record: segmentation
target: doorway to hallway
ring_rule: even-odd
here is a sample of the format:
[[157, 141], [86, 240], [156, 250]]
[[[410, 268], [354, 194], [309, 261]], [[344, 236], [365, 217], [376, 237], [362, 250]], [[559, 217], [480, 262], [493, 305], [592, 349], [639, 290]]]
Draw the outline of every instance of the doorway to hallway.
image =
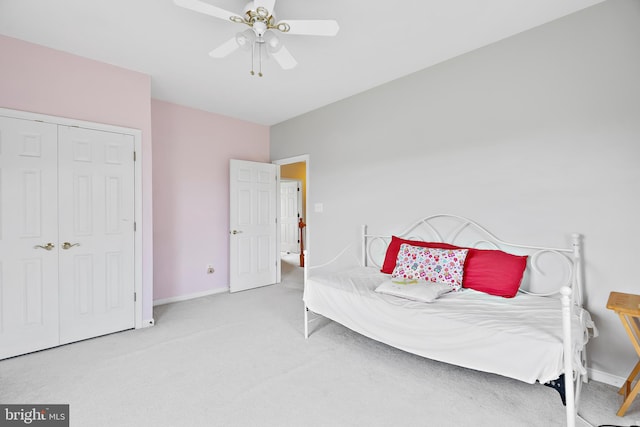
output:
[[[304, 155], [273, 161], [273, 163], [280, 166], [280, 228], [281, 280], [285, 280], [285, 272], [289, 272], [294, 266], [301, 271], [304, 264], [304, 251], [309, 245], [309, 228], [307, 216], [307, 205], [309, 181], [308, 177], [309, 155]], [[297, 262], [292, 262], [297, 257]]]

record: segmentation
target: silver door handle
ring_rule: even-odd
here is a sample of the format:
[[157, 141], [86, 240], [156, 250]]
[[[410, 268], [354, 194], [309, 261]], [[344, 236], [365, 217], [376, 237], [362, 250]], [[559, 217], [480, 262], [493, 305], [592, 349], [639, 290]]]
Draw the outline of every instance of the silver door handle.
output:
[[48, 251], [50, 251], [55, 247], [53, 243], [48, 243], [43, 246], [44, 245], [35, 245], [34, 249], [40, 248], [44, 249]]
[[64, 242], [62, 246], [63, 249], [66, 250], [67, 250], [75, 246], [79, 246], [81, 244], [77, 243], [72, 244], [69, 242]]
[[232, 229], [231, 234], [235, 235], [243, 232], [240, 230], [233, 230]]

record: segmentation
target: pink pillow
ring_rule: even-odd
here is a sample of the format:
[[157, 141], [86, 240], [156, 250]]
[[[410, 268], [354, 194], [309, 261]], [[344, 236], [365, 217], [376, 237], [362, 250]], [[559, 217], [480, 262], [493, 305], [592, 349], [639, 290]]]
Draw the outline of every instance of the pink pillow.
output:
[[391, 274], [395, 267], [398, 254], [401, 244], [408, 244], [413, 246], [443, 249], [464, 249], [450, 244], [439, 242], [429, 242], [410, 240], [403, 239], [392, 235], [392, 239], [388, 246], [384, 262], [381, 271], [382, 273]]
[[466, 258], [463, 285], [463, 287], [472, 289], [493, 295], [511, 298], [516, 295], [520, 286], [527, 262], [527, 256], [518, 256], [497, 250], [484, 250], [471, 248]]
[[422, 247], [418, 247], [407, 244], [402, 244], [398, 253], [397, 262], [391, 277], [409, 280], [417, 280], [448, 285], [453, 290], [458, 290], [462, 285], [465, 259], [468, 253], [468, 249], [443, 249]]

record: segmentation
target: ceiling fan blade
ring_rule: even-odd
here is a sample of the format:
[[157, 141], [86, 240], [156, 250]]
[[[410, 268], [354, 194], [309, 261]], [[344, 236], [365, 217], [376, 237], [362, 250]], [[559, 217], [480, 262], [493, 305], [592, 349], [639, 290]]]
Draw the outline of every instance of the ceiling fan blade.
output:
[[232, 16], [237, 16], [237, 14], [231, 12], [217, 7], [199, 0], [174, 0], [174, 3], [178, 6], [197, 12], [209, 15], [211, 16], [229, 21]]
[[223, 58], [227, 56], [232, 53], [240, 47], [238, 42], [237, 37], [233, 37], [216, 48], [211, 51], [209, 55], [214, 58]]
[[277, 51], [270, 53], [276, 61], [280, 65], [282, 69], [287, 70], [296, 67], [298, 63], [285, 46], [281, 46]]
[[287, 23], [290, 27], [288, 34], [308, 35], [327, 36], [335, 36], [339, 30], [339, 26], [336, 20], [284, 20], [278, 23]]
[[258, 7], [262, 7], [266, 9], [269, 13], [271, 16], [273, 13], [276, 0], [254, 0], [253, 4], [254, 8], [253, 8], [255, 11]]

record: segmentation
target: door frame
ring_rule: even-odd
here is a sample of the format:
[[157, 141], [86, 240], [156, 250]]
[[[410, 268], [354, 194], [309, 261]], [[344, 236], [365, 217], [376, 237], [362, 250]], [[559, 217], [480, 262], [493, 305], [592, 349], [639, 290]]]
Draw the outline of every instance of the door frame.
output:
[[[310, 181], [310, 154], [304, 154], [296, 156], [274, 160], [272, 160], [272, 163], [280, 166], [285, 165], [304, 162], [306, 166], [305, 169], [305, 188], [304, 188], [306, 199], [304, 211], [307, 217], [304, 220], [306, 225], [305, 238], [306, 236], [305, 249], [305, 265], [309, 265], [308, 262], [307, 252], [311, 247], [311, 240], [310, 223], [312, 222], [309, 217], [310, 212], [309, 208], [310, 194], [311, 194], [310, 190], [311, 186]], [[277, 190], [277, 215], [279, 221], [281, 216], [280, 213], [280, 192]], [[277, 271], [277, 283], [281, 283], [281, 263], [279, 261]], [[277, 253], [280, 254], [281, 246], [280, 232], [277, 235]]]
[[84, 128], [130, 135], [134, 137], [134, 149], [136, 158], [134, 162], [134, 207], [135, 211], [134, 218], [135, 225], [134, 242], [134, 285], [135, 299], [134, 303], [135, 311], [135, 329], [150, 326], [143, 324], [143, 314], [142, 261], [142, 232], [143, 228], [142, 205], [142, 130], [136, 129], [61, 117], [4, 108], [0, 108], [0, 115], [13, 118], [44, 122], [59, 125]]

